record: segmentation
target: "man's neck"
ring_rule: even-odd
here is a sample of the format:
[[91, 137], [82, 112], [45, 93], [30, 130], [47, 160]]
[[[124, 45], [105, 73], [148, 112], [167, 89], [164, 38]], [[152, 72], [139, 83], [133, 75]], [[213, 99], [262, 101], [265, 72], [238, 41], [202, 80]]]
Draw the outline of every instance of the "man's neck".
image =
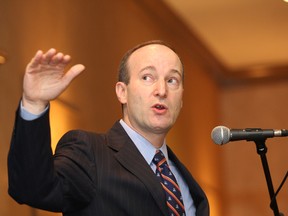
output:
[[153, 132], [137, 130], [138, 129], [134, 127], [130, 124], [129, 120], [128, 122], [123, 119], [123, 120], [126, 124], [128, 126], [133, 130], [139, 134], [147, 140], [156, 148], [161, 148], [164, 143], [166, 135], [166, 133], [153, 133]]

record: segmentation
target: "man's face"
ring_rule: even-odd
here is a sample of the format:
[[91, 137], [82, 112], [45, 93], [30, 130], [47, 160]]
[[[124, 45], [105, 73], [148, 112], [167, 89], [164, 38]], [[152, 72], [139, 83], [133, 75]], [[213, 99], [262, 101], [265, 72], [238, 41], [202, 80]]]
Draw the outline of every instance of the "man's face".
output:
[[128, 85], [121, 83], [122, 89], [121, 93], [117, 93], [119, 101], [124, 105], [124, 121], [135, 130], [144, 136], [152, 133], [155, 134], [163, 134], [165, 135], [174, 124], [182, 107], [183, 83], [183, 74], [181, 61], [178, 57], [172, 50], [165, 46], [156, 44], [145, 46], [135, 51], [130, 57], [128, 61], [128, 68], [130, 76], [130, 80]]

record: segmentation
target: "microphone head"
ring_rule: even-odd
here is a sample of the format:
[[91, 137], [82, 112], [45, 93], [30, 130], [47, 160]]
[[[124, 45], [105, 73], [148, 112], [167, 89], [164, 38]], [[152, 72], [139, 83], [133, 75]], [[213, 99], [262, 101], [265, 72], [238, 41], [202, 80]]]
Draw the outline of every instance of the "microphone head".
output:
[[218, 126], [214, 128], [211, 133], [211, 137], [215, 144], [222, 145], [228, 143], [230, 140], [230, 129], [224, 126]]

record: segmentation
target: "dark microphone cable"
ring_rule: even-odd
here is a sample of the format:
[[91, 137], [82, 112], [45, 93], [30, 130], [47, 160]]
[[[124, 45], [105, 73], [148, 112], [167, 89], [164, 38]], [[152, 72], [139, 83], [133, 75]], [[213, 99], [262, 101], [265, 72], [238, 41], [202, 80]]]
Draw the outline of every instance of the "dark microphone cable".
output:
[[[275, 201], [277, 196], [284, 184], [287, 179], [288, 175], [288, 171], [287, 171], [285, 176], [284, 177], [284, 178], [281, 183], [279, 187], [275, 193], [272, 199], [271, 200], [270, 204], [270, 208], [273, 209], [273, 205]], [[280, 215], [278, 216], [284, 216], [284, 215], [283, 213], [279, 213]]]

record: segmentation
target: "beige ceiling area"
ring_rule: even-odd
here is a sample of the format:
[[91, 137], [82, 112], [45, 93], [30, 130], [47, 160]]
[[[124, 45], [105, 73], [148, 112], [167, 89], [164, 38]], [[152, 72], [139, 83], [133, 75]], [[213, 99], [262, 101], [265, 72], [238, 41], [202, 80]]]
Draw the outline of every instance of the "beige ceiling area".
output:
[[247, 71], [255, 71], [255, 68], [261, 68], [263, 75], [268, 72], [262, 68], [278, 68], [278, 70], [271, 71], [275, 73], [288, 74], [288, 4], [282, 0], [235, 0], [231, 1], [225, 0], [163, 0], [183, 21], [189, 27], [220, 62], [232, 72]]

